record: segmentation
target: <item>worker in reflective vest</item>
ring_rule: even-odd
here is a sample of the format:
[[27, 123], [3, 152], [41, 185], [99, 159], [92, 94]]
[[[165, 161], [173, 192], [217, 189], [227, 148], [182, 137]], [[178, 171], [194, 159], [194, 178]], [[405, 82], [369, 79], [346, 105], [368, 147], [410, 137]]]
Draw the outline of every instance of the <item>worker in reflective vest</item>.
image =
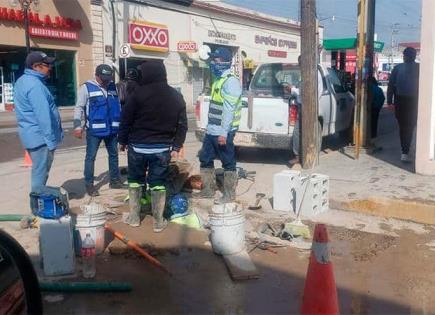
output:
[[210, 54], [210, 68], [215, 78], [215, 82], [213, 83], [209, 109], [207, 130], [199, 156], [203, 189], [199, 194], [193, 196], [197, 198], [214, 198], [215, 194], [215, 178], [214, 159], [217, 157], [221, 160], [224, 171], [224, 175], [223, 196], [215, 202], [218, 203], [234, 202], [236, 194], [237, 177], [234, 141], [235, 134], [239, 127], [241, 116], [241, 99], [242, 89], [239, 79], [231, 73], [232, 52], [228, 48], [220, 47]]
[[90, 80], [81, 86], [78, 92], [77, 102], [74, 114], [74, 135], [78, 138], [82, 139], [83, 130], [86, 129], [86, 139], [87, 143], [84, 169], [84, 173], [86, 188], [86, 192], [91, 196], [95, 196], [100, 195], [94, 185], [94, 168], [95, 160], [101, 141], [104, 141], [108, 154], [110, 182], [109, 186], [113, 189], [118, 189], [123, 187], [120, 177], [118, 161], [117, 137], [120, 121], [120, 104], [115, 85], [113, 82], [113, 69], [108, 65], [102, 64], [96, 67], [95, 80]]

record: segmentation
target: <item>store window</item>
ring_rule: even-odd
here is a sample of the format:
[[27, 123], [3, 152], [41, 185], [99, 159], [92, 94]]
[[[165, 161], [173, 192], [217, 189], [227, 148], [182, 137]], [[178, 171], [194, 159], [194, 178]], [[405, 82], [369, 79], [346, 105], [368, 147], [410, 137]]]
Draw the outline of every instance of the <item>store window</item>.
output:
[[[49, 55], [56, 57], [56, 61], [51, 73], [51, 77], [47, 81], [47, 86], [55, 98], [56, 105], [61, 106], [74, 106], [76, 99], [76, 74], [75, 51], [59, 50], [39, 49]], [[13, 88], [17, 79], [24, 73], [25, 65], [26, 51], [24, 47], [4, 46], [0, 46], [0, 100], [6, 109], [13, 106]]]

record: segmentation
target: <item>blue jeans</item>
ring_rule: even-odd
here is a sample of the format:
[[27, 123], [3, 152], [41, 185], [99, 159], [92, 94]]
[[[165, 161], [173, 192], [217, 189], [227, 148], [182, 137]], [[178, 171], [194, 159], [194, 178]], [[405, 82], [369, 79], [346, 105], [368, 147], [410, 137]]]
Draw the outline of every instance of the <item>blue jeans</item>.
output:
[[117, 141], [117, 136], [115, 135], [110, 136], [101, 138], [102, 137], [96, 137], [87, 132], [86, 137], [87, 142], [84, 172], [85, 181], [86, 185], [93, 185], [94, 181], [94, 168], [95, 160], [101, 141], [104, 141], [108, 154], [108, 158], [110, 181], [112, 182], [120, 179], [119, 166], [118, 154]]
[[31, 192], [36, 191], [38, 187], [46, 185], [48, 178], [49, 172], [51, 168], [54, 156], [54, 150], [50, 151], [46, 145], [44, 145], [39, 147], [31, 149], [27, 149], [32, 161], [31, 184]]
[[235, 132], [230, 132], [227, 137], [227, 143], [224, 147], [218, 144], [218, 136], [206, 134], [204, 138], [201, 150], [199, 155], [200, 165], [201, 168], [214, 168], [214, 160], [217, 156], [219, 158], [225, 171], [236, 171], [236, 163], [234, 141]]
[[143, 185], [148, 184], [150, 188], [158, 186], [166, 186], [167, 178], [169, 171], [169, 164], [171, 159], [170, 152], [168, 151], [160, 153], [148, 154], [138, 153], [134, 151], [133, 147], [129, 144], [128, 151], [128, 183], [137, 183]]

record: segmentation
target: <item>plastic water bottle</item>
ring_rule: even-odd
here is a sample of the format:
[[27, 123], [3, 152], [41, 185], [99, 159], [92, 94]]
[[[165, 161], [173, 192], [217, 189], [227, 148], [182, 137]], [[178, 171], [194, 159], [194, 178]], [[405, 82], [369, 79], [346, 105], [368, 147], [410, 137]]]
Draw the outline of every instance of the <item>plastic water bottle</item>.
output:
[[82, 244], [81, 252], [82, 260], [82, 267], [83, 277], [86, 278], [92, 278], [95, 276], [96, 272], [96, 253], [95, 242], [92, 238], [90, 234], [91, 233], [87, 233], [85, 238]]

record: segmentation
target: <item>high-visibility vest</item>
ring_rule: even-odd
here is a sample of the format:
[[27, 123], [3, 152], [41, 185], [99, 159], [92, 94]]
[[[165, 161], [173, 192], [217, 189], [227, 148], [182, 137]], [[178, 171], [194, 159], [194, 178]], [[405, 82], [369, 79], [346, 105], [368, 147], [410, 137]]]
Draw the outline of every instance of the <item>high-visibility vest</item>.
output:
[[[208, 115], [208, 124], [220, 126], [222, 125], [222, 117], [223, 111], [224, 97], [222, 94], [222, 88], [225, 83], [229, 77], [234, 76], [231, 74], [223, 77], [213, 83]], [[225, 101], [227, 101], [234, 105], [235, 107], [233, 120], [231, 126], [233, 130], [238, 129], [239, 125], [240, 125], [242, 104], [241, 100], [241, 96], [237, 97], [233, 97], [229, 95], [225, 95]]]
[[107, 98], [100, 87], [90, 82], [86, 82], [85, 84], [87, 88], [89, 97], [89, 103], [86, 109], [86, 115], [88, 131], [94, 136], [99, 137], [104, 137], [117, 134], [119, 129], [121, 108], [115, 85], [112, 81], [107, 88]]

